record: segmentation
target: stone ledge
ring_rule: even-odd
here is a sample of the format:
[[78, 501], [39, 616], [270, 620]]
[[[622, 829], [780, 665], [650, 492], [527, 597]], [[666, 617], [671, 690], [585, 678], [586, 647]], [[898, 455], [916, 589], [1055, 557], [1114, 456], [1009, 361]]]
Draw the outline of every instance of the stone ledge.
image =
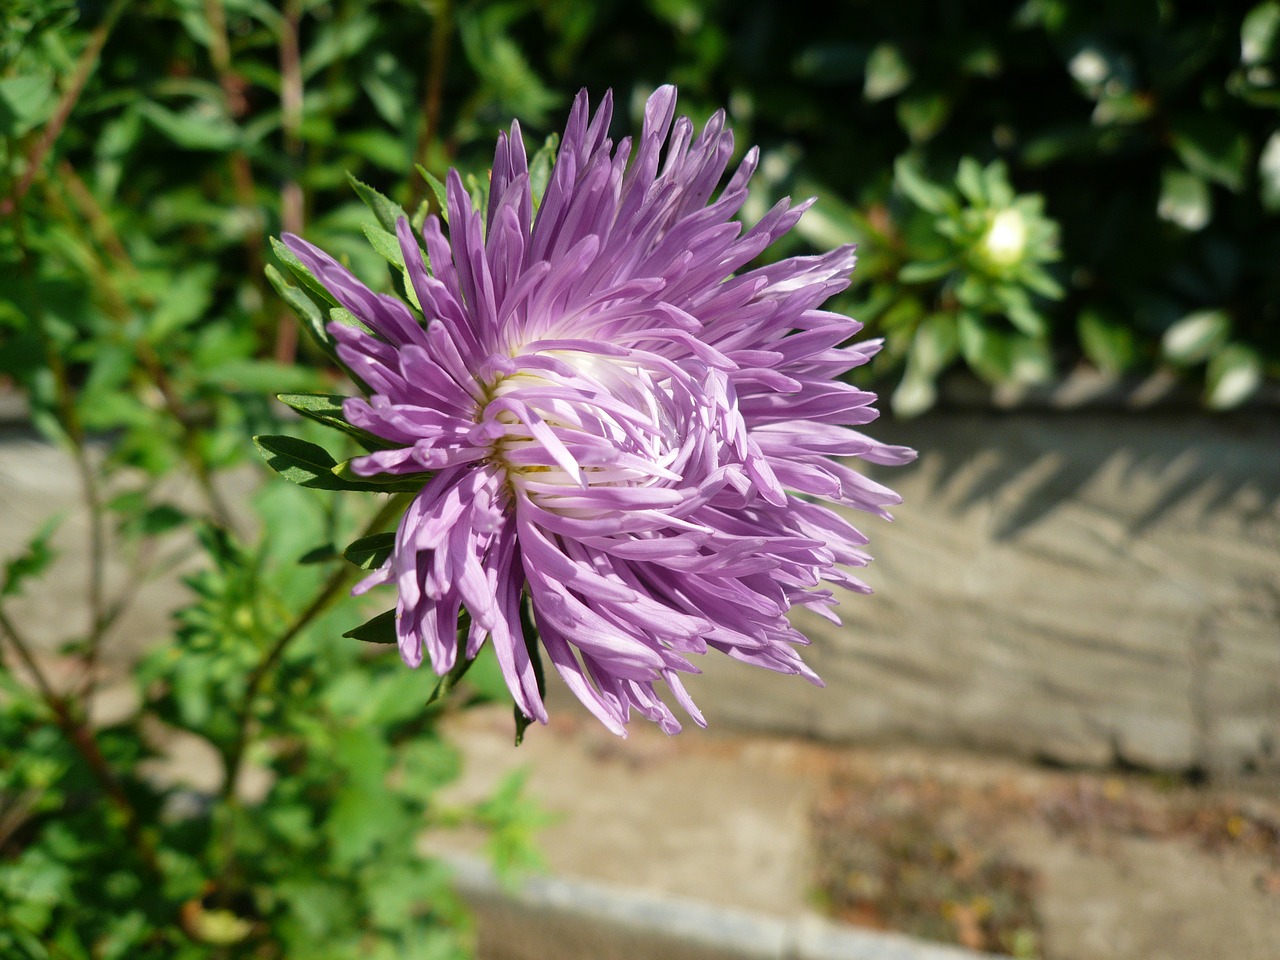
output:
[[475, 856], [449, 855], [443, 858], [454, 872], [456, 886], [477, 918], [480, 960], [982, 960], [996, 956], [932, 943], [905, 936], [844, 927], [812, 916], [789, 920], [646, 892], [553, 876], [529, 876], [512, 888], [501, 883], [483, 860]]

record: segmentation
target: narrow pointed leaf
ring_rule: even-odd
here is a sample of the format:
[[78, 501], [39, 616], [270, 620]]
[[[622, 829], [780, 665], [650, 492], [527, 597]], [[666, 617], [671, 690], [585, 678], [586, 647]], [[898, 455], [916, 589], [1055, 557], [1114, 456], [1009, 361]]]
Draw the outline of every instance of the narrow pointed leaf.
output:
[[397, 644], [398, 640], [396, 624], [396, 611], [391, 609], [344, 633], [343, 637], [356, 639], [364, 642], [384, 644]]
[[382, 228], [394, 235], [397, 227], [398, 219], [408, 219], [408, 215], [401, 206], [388, 198], [372, 187], [360, 181], [348, 172], [347, 177], [350, 184], [360, 198], [373, 213]]

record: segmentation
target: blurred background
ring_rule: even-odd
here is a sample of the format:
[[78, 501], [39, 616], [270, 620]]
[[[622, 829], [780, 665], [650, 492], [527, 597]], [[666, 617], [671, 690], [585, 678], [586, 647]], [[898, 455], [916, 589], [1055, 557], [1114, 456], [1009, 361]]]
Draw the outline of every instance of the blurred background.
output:
[[[539, 865], [560, 876], [783, 918], [812, 916], [1028, 958], [1081, 958], [1273, 956], [1280, 926], [1280, 4], [940, 0], [924, 3], [608, 0], [0, 0], [0, 936], [3, 957], [453, 957], [479, 948], [490, 956], [569, 956], [562, 940], [522, 954], [489, 898], [477, 933], [435, 853], [485, 850], [503, 876]], [[825, 691], [717, 662], [691, 688], [713, 728], [615, 743], [553, 689], [555, 722], [512, 751], [510, 711], [491, 663], [480, 663], [448, 700], [425, 709], [436, 680], [341, 634], [379, 609], [345, 598], [365, 558], [340, 556], [351, 538], [388, 529], [396, 500], [296, 487], [265, 471], [251, 437], [287, 433], [335, 444], [273, 395], [349, 389], [294, 316], [324, 319], [273, 238], [292, 230], [341, 257], [369, 284], [393, 291], [373, 191], [420, 216], [436, 202], [415, 164], [440, 177], [452, 165], [483, 186], [496, 132], [518, 118], [532, 153], [558, 131], [577, 90], [616, 96], [615, 137], [633, 134], [645, 96], [666, 82], [697, 123], [724, 108], [741, 153], [758, 144], [763, 157], [743, 219], [751, 222], [783, 195], [819, 201], [768, 259], [860, 244], [853, 285], [835, 301], [885, 347], [859, 379], [883, 396], [875, 436], [919, 448], [918, 464], [878, 476], [905, 496], [893, 525], [870, 524], [873, 596], [843, 603], [844, 628], [804, 620]]]

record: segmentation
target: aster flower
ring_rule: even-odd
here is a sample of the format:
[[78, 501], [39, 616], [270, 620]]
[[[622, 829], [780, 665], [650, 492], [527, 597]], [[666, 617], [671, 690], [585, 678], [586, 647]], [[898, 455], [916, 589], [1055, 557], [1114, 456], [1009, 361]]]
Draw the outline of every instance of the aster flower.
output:
[[351, 462], [359, 476], [431, 473], [402, 518], [388, 560], [355, 589], [396, 586], [396, 632], [403, 661], [415, 668], [425, 659], [442, 676], [490, 642], [517, 707], [526, 718], [547, 722], [535, 661], [540, 652], [522, 625], [521, 606], [527, 596], [540, 646], [568, 687], [610, 730], [622, 735], [633, 710], [672, 733], [681, 726], [657, 690], [660, 684], [699, 725], [705, 722], [680, 680], [708, 650], [821, 684], [796, 651], [808, 641], [785, 618], [791, 607], [807, 607], [834, 619], [832, 586], [867, 591], [844, 567], [867, 564], [866, 538], [826, 503], [884, 516], [898, 496], [832, 457], [899, 465], [915, 455], [851, 430], [875, 418], [874, 395], [838, 379], [876, 353], [878, 341], [846, 345], [861, 325], [819, 307], [845, 286], [855, 261], [853, 247], [749, 269], [752, 260], [796, 224], [808, 204], [782, 201], [748, 230], [732, 218], [743, 203], [759, 155], [752, 149], [713, 200], [734, 147], [721, 112], [698, 135], [688, 118], [675, 119], [675, 89], [664, 86], [649, 99], [639, 140], [610, 141], [611, 96], [591, 115], [585, 93], [576, 98], [545, 193], [536, 207], [519, 125], [498, 138], [485, 213], [477, 210], [455, 171], [445, 190], [448, 233], [434, 215], [422, 227], [427, 262], [407, 220], [396, 224], [407, 280], [422, 314], [392, 296], [374, 294], [335, 260], [298, 237], [285, 236], [287, 247], [362, 325], [331, 324], [338, 356], [371, 392], [344, 403], [345, 419], [389, 446]]

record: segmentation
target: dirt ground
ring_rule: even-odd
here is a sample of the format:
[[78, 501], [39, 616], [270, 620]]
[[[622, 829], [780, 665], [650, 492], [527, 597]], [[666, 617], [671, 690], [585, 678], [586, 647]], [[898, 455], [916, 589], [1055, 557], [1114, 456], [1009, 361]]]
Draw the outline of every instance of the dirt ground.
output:
[[[455, 716], [449, 723], [467, 758], [467, 771], [454, 796], [481, 796], [508, 770], [527, 768], [527, 790], [554, 818], [540, 839], [549, 868], [558, 874], [789, 917], [815, 911], [852, 923], [1041, 960], [1276, 960], [1280, 955], [1280, 794], [1273, 784], [1196, 786], [1136, 773], [1095, 773], [1055, 770], [1007, 759], [906, 747], [838, 747], [773, 737], [689, 730], [672, 739], [640, 725], [622, 742], [564, 703], [556, 705], [550, 727], [530, 729], [522, 748], [512, 749], [510, 711], [485, 709]], [[427, 838], [426, 848], [466, 850], [472, 841], [454, 834]]]

